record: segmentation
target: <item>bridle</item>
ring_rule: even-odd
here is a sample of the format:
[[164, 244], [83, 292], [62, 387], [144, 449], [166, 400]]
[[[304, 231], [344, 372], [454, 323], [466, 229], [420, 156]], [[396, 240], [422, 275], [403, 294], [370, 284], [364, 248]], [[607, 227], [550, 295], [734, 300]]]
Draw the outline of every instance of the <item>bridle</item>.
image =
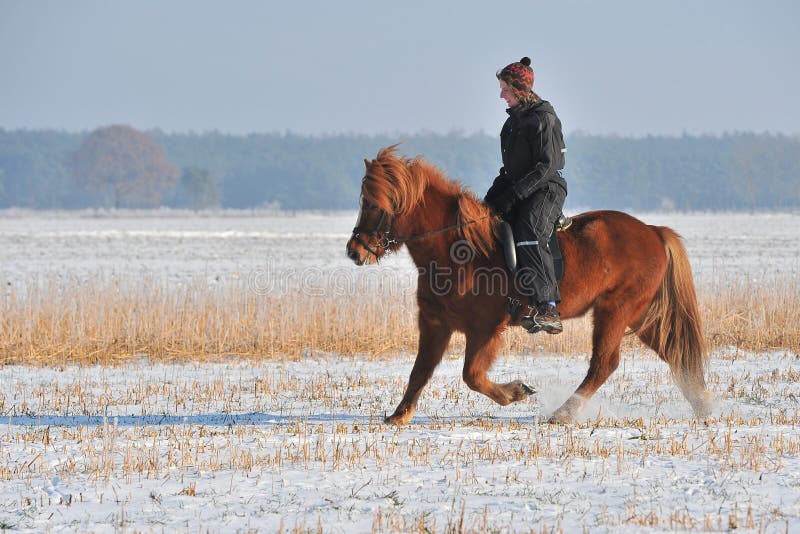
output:
[[[380, 209], [381, 215], [376, 226], [373, 230], [368, 232], [358, 226], [354, 227], [351, 238], [354, 239], [364, 247], [370, 253], [377, 258], [379, 253], [371, 247], [361, 236], [364, 234], [370, 237], [377, 238], [376, 248], [385, 250], [394, 245], [400, 245], [413, 241], [444, 233], [464, 227], [492, 217], [496, 217], [496, 214], [489, 214], [474, 220], [467, 221], [448, 226], [443, 228], [409, 236], [392, 236], [391, 231], [393, 219], [386, 211], [370, 204], [366, 207], [373, 209]], [[389, 219], [384, 230], [383, 224]]]
[[[387, 249], [388, 247], [399, 243], [396, 238], [391, 238], [392, 217], [387, 214], [387, 212], [381, 209], [381, 216], [376, 226], [372, 231], [367, 232], [358, 226], [353, 228], [351, 239], [354, 239], [364, 247], [369, 252], [377, 258], [378, 254], [360, 235], [365, 234], [370, 237], [374, 237], [378, 239], [377, 246], [379, 248]], [[383, 225], [388, 217], [388, 223], [386, 229], [382, 230]], [[368, 207], [376, 210], [377, 206], [369, 204]], [[383, 233], [382, 237], [378, 236]]]

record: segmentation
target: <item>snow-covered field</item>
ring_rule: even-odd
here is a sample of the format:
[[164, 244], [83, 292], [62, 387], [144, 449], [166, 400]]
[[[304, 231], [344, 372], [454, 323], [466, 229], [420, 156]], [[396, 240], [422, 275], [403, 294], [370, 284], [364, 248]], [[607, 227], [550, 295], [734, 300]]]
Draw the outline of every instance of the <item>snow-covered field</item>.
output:
[[[532, 341], [529, 356], [500, 358], [491, 375], [500, 382], [522, 377], [539, 391], [523, 403], [501, 408], [462, 384], [460, 355], [452, 353], [438, 369], [409, 428], [395, 429], [381, 422], [400, 399], [414, 357], [403, 353], [388, 361], [367, 361], [336, 353], [295, 362], [222, 362], [214, 364], [162, 365], [148, 360], [119, 367], [0, 367], [0, 528], [36, 531], [373, 531], [546, 531], [629, 532], [675, 530], [800, 532], [800, 358], [782, 351], [754, 355], [731, 348], [712, 354], [709, 384], [717, 399], [713, 418], [699, 423], [671, 381], [667, 367], [646, 351], [625, 352], [620, 368], [592, 401], [581, 424], [558, 428], [543, 422], [584, 377], [587, 355], [544, 355]], [[321, 280], [367, 273], [399, 278], [410, 276], [411, 264], [403, 254], [375, 268], [357, 269], [344, 258], [344, 246], [356, 214], [269, 216], [262, 214], [42, 214], [0, 212], [0, 282], [9, 287], [34, 283], [40, 278], [73, 280], [92, 276], [157, 276], [176, 284], [199, 277], [221, 284], [234, 277], [277, 278], [303, 284], [302, 272], [312, 270]], [[670, 225], [684, 235], [698, 280], [711, 280], [724, 274], [759, 280], [774, 275], [796, 277], [800, 274], [800, 215], [658, 215], [642, 215], [648, 223]], [[765, 234], [781, 248], [767, 248]]]
[[502, 360], [492, 374], [500, 380], [524, 377], [540, 391], [530, 400], [503, 409], [462, 385], [459, 359], [447, 359], [424, 393], [418, 415], [406, 429], [383, 426], [381, 417], [398, 402], [411, 361], [399, 355], [395, 363], [361, 361], [340, 357], [277, 364], [135, 365], [118, 368], [35, 369], [11, 366], [0, 370], [3, 392], [0, 408], [5, 416], [0, 439], [0, 525], [21, 530], [162, 531], [318, 530], [338, 532], [443, 530], [460, 525], [469, 530], [523, 531], [562, 527], [565, 531], [724, 530], [795, 532], [800, 528], [800, 363], [794, 355], [756, 354], [717, 353], [711, 368], [711, 386], [719, 397], [714, 420], [698, 424], [670, 380], [666, 366], [645, 354], [626, 354], [621, 368], [591, 403], [584, 424], [559, 428], [541, 422], [567, 396], [586, 370], [586, 360], [545, 355]]
[[[217, 281], [236, 276], [267, 275], [298, 284], [303, 278], [332, 280], [367, 275], [382, 278], [411, 278], [414, 273], [410, 259], [404, 251], [379, 266], [358, 269], [345, 256], [345, 244], [356, 221], [356, 212], [279, 214], [228, 212], [193, 215], [180, 212], [66, 212], [44, 213], [0, 210], [0, 281], [16, 283], [34, 276], [90, 276], [98, 273], [121, 276], [150, 274], [178, 282], [198, 276]], [[702, 280], [725, 274], [760, 277], [778, 274], [800, 275], [800, 213], [752, 214], [637, 214], [646, 223], [672, 227], [684, 237], [696, 277]]]

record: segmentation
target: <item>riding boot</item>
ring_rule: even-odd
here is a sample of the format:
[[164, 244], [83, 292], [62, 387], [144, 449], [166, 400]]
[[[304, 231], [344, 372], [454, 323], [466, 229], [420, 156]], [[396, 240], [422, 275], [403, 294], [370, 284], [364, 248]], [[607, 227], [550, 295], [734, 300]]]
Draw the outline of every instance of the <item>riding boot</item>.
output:
[[555, 306], [547, 303], [541, 303], [536, 308], [529, 306], [529, 314], [522, 318], [520, 324], [524, 328], [530, 333], [536, 333], [540, 331], [544, 331], [553, 335], [563, 332], [563, 326], [560, 320], [560, 314]]

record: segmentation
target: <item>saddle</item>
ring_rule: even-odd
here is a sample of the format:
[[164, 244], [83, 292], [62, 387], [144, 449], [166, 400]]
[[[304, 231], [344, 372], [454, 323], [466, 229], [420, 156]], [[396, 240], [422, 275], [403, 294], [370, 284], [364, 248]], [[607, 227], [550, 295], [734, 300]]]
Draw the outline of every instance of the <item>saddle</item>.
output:
[[[551, 235], [548, 244], [548, 246], [553, 258], [556, 280], [562, 280], [564, 272], [564, 263], [557, 234], [560, 231], [565, 231], [572, 223], [572, 218], [561, 214], [555, 224], [555, 231]], [[510, 224], [505, 221], [501, 221], [499, 229], [506, 262], [506, 267], [509, 273], [513, 275], [516, 271], [517, 264], [516, 255], [516, 248], [512, 229]]]

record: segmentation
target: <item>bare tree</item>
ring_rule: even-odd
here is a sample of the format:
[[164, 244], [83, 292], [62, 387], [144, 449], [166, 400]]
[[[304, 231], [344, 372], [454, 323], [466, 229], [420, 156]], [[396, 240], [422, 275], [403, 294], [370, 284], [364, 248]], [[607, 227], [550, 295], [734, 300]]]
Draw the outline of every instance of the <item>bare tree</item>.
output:
[[139, 206], [156, 207], [160, 205], [162, 193], [175, 187], [180, 170], [167, 159], [165, 150], [148, 135], [129, 126], [121, 125], [114, 125], [100, 128], [92, 132], [79, 149], [70, 155], [69, 164], [73, 174], [80, 184], [103, 195], [107, 202], [113, 200], [114, 207], [129, 206]]

